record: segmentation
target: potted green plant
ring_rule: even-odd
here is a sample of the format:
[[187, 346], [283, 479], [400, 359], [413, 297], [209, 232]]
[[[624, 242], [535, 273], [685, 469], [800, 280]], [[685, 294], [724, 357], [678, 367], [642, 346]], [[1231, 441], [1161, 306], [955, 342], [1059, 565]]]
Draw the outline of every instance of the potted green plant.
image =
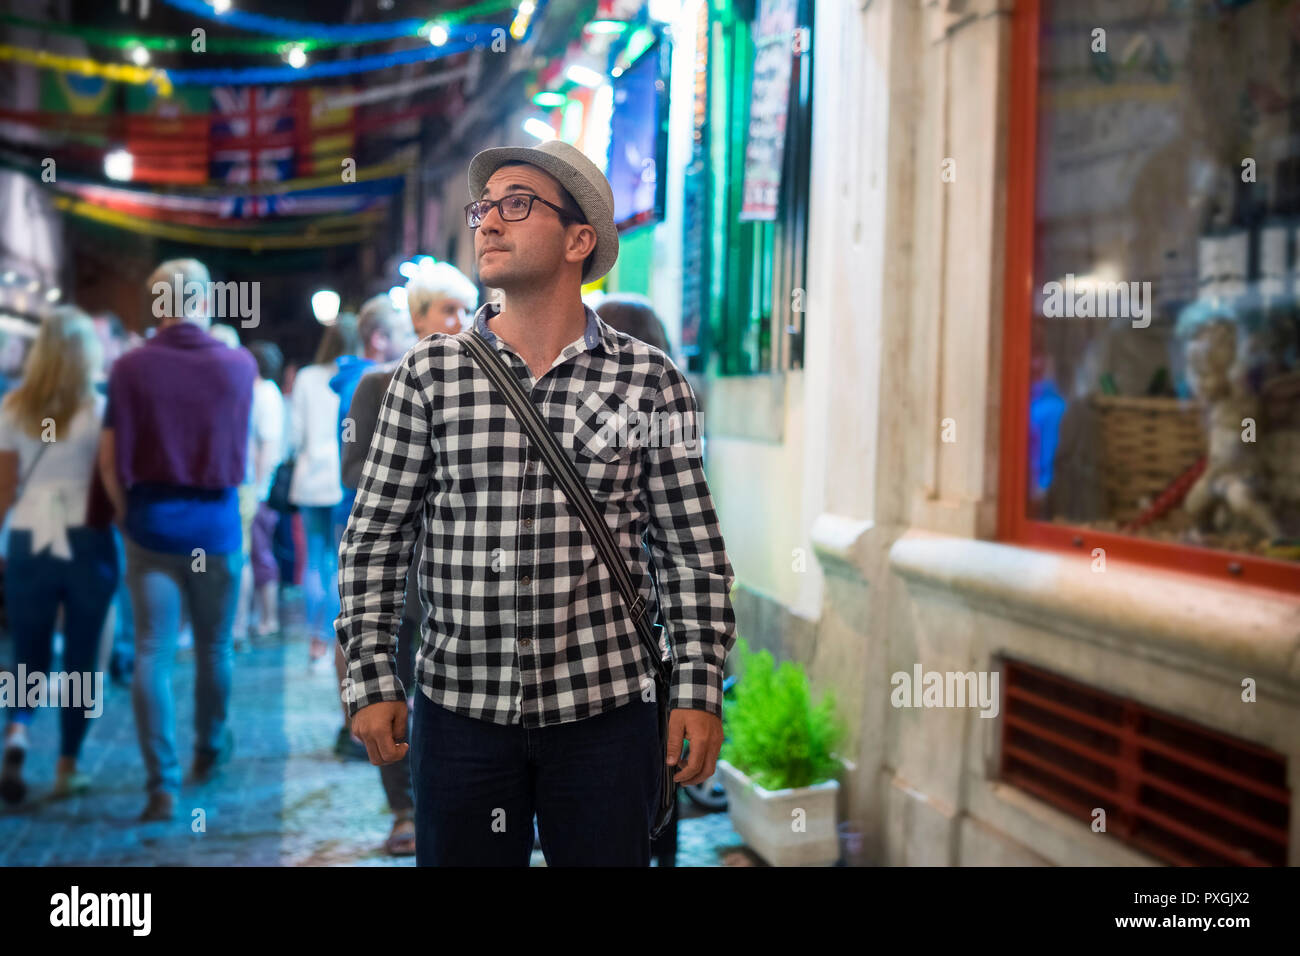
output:
[[752, 849], [773, 865], [832, 865], [839, 857], [836, 810], [841, 763], [834, 751], [845, 733], [835, 714], [834, 694], [827, 692], [817, 704], [813, 702], [808, 679], [802, 667], [786, 660], [778, 668], [768, 650], [753, 654], [742, 639], [736, 645], [741, 676], [734, 689], [734, 699], [724, 707], [725, 740], [718, 763], [734, 828]]

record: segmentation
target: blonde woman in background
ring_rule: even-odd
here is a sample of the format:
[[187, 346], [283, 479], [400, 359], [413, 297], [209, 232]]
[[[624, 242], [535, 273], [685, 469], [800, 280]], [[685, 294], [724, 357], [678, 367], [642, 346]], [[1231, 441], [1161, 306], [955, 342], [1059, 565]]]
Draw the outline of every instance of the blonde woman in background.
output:
[[[87, 713], [102, 707], [103, 679], [91, 682], [103, 625], [120, 574], [112, 529], [87, 526], [87, 505], [101, 431], [104, 402], [95, 389], [103, 352], [91, 318], [71, 306], [60, 308], [43, 323], [25, 364], [23, 381], [0, 404], [0, 512], [8, 515], [10, 526], [5, 584], [17, 665], [31, 673], [49, 674], [57, 613], [63, 609], [63, 672], [81, 674], [81, 705], [59, 707], [61, 740], [54, 791], [58, 797], [84, 790], [90, 782], [76, 767], [87, 728]], [[0, 792], [6, 802], [20, 803], [28, 790], [21, 775], [33, 709], [18, 707], [8, 712]]]

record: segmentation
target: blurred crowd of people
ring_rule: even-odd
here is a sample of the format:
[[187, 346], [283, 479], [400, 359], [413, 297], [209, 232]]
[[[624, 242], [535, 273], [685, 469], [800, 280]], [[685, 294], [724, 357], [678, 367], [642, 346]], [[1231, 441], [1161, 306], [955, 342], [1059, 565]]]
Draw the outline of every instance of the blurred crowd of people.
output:
[[[108, 673], [129, 685], [148, 794], [141, 821], [173, 819], [183, 776], [176, 746], [172, 670], [178, 647], [192, 646], [195, 671], [193, 783], [208, 782], [231, 757], [235, 743], [229, 714], [236, 650], [287, 637], [285, 607], [301, 595], [302, 625], [293, 636], [306, 636], [310, 666], [334, 666], [341, 686], [346, 664], [333, 627], [339, 611], [338, 550], [389, 381], [401, 357], [423, 337], [468, 329], [479, 303], [478, 286], [451, 265], [440, 262], [409, 279], [403, 306], [381, 293], [324, 327], [314, 359], [300, 369], [286, 366], [280, 347], [266, 339], [241, 342], [237, 328], [212, 322], [207, 298], [189, 297], [168, 306], [145, 338], [129, 331], [112, 314], [92, 318], [76, 306], [59, 307], [40, 325], [24, 359], [11, 334], [0, 341], [0, 472], [5, 606], [16, 671], [50, 673], [61, 633], [63, 673]], [[28, 797], [24, 771], [35, 706], [6, 707], [0, 798], [18, 806]], [[54, 797], [85, 792], [93, 783], [78, 767], [89, 719], [84, 708], [61, 705]], [[394, 820], [386, 848], [396, 856], [415, 853], [410, 768], [405, 760], [378, 769]], [[668, 351], [664, 328], [644, 298], [607, 297], [595, 307], [608, 324]], [[399, 678], [411, 690], [422, 602], [410, 586], [399, 637]], [[146, 284], [181, 282], [210, 289], [208, 268], [193, 258], [161, 263]], [[341, 757], [367, 760], [366, 748], [350, 732], [348, 710], [340, 695], [341, 724], [333, 746]]]

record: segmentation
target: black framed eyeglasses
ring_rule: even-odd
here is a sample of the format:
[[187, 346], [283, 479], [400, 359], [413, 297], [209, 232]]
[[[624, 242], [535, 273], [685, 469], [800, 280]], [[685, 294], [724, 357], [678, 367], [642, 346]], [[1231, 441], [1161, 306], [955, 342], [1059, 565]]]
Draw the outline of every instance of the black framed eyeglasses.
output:
[[465, 208], [466, 223], [471, 229], [478, 228], [492, 207], [497, 206], [503, 221], [521, 221], [527, 218], [531, 212], [534, 202], [540, 202], [556, 211], [562, 219], [581, 223], [586, 222], [583, 218], [576, 216], [559, 206], [533, 194], [521, 193], [513, 193], [496, 200], [480, 200], [469, 203]]

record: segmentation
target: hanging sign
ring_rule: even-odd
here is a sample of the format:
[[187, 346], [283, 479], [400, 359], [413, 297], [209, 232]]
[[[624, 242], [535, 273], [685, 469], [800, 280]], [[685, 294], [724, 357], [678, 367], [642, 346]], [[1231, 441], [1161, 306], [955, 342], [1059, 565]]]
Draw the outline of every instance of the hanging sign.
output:
[[798, 40], [796, 32], [796, 0], [759, 0], [759, 11], [753, 31], [755, 51], [753, 66], [749, 125], [744, 168], [742, 209], [739, 216], [740, 221], [776, 220], [784, 154], [791, 73]]

